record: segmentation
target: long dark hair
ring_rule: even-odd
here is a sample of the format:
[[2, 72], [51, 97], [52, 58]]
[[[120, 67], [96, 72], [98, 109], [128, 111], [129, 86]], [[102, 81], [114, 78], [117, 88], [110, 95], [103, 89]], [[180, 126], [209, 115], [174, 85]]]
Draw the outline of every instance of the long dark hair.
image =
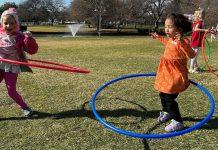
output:
[[176, 13], [172, 13], [168, 15], [166, 19], [170, 19], [172, 20], [174, 25], [181, 33], [181, 34], [185, 34], [191, 31], [192, 31], [192, 24], [188, 19], [188, 18], [181, 14]]

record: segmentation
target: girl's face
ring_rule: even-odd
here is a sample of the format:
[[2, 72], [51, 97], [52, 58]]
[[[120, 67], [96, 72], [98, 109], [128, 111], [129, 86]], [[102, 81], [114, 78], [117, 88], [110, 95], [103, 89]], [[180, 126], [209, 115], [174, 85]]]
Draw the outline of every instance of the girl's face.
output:
[[2, 25], [3, 29], [6, 33], [6, 34], [10, 35], [15, 33], [16, 31], [16, 22], [14, 18], [12, 17], [14, 16], [6, 15], [4, 16], [3, 17], [3, 21]]
[[165, 32], [168, 37], [173, 38], [174, 38], [178, 31], [178, 29], [174, 26], [173, 21], [169, 18], [168, 17], [165, 21]]
[[203, 20], [205, 17], [205, 13], [201, 11], [195, 11], [194, 16], [194, 21], [201, 20]]

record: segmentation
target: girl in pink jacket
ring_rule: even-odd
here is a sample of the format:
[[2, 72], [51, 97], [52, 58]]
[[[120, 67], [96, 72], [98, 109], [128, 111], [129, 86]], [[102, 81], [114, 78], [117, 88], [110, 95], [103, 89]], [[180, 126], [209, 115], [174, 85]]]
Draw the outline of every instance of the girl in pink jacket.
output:
[[[4, 11], [1, 16], [0, 37], [0, 58], [8, 59], [18, 61], [26, 61], [26, 59], [24, 51], [30, 54], [34, 54], [36, 53], [38, 49], [38, 45], [35, 40], [32, 36], [30, 32], [23, 33], [19, 31], [19, 23], [18, 16], [15, 8], [9, 8], [9, 9]], [[23, 67], [27, 67], [28, 66], [24, 66], [16, 65], [15, 64], [2, 62], [0, 60], [0, 83], [4, 78], [7, 89], [9, 95], [20, 107], [23, 110], [24, 116], [29, 117], [31, 116], [33, 112], [24, 101], [20, 94], [17, 92], [16, 87], [18, 75], [22, 70], [20, 69]]]

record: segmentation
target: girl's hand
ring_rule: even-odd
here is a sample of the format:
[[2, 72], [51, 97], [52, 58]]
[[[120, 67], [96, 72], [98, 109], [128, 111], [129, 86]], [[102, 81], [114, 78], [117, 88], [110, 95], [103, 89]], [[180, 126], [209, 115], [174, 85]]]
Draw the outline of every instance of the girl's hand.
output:
[[175, 38], [176, 39], [179, 41], [183, 41], [183, 38], [181, 33], [177, 32], [176, 31]]
[[32, 37], [32, 33], [30, 31], [26, 31], [22, 33], [24, 34], [24, 35], [28, 37]]
[[161, 37], [155, 32], [151, 32], [153, 33], [150, 33], [151, 37], [154, 39]]
[[205, 32], [209, 32], [211, 30], [209, 29], [205, 29]]

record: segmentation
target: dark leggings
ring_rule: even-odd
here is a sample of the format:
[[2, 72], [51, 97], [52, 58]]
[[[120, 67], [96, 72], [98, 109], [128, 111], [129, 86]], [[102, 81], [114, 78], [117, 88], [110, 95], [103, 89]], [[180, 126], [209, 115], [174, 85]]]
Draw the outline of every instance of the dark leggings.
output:
[[178, 103], [175, 101], [177, 97], [180, 94], [168, 94], [160, 92], [159, 95], [161, 100], [162, 108], [163, 106], [163, 111], [168, 112], [171, 116], [172, 114], [172, 118], [177, 121], [180, 122], [182, 122], [183, 121], [179, 110]]

